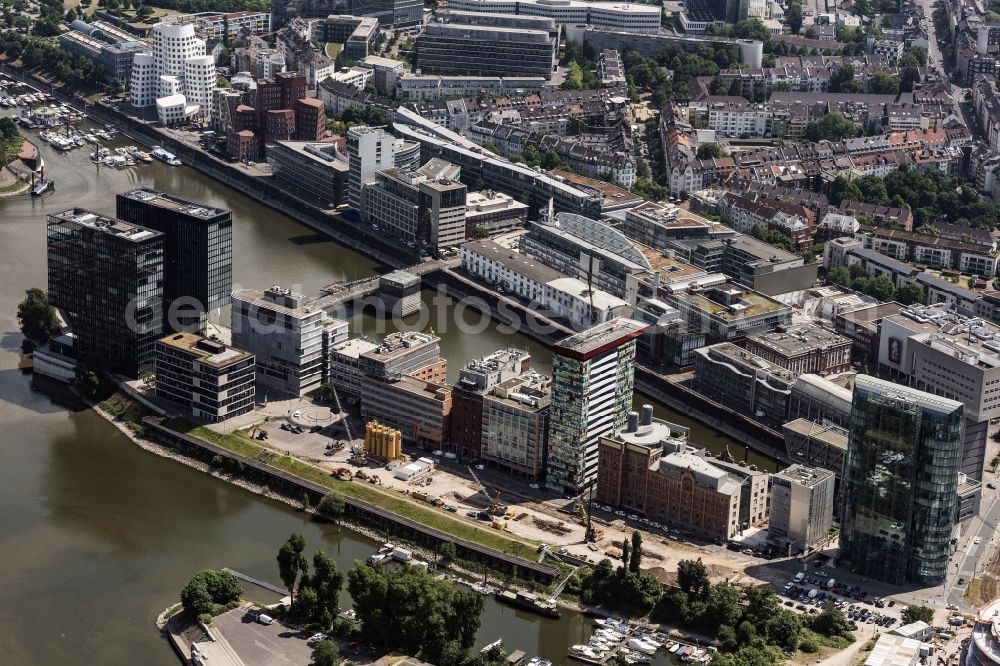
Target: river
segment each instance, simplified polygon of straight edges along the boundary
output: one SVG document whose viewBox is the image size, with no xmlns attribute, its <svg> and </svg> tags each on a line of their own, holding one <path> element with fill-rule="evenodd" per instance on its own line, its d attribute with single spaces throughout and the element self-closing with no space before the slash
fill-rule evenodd
<svg viewBox="0 0 1000 666">
<path fill-rule="evenodd" d="M 267 580 L 277 581 L 275 550 L 291 532 L 303 532 L 311 551 L 322 546 L 345 568 L 371 552 L 373 544 L 363 537 L 307 521 L 300 512 L 218 481 L 185 466 L 142 451 L 92 411 L 74 409 L 52 392 L 37 390 L 23 364 L 15 312 L 26 288 L 46 286 L 45 214 L 76 206 L 114 214 L 114 193 L 144 185 L 234 211 L 234 283 L 259 288 L 277 282 L 313 293 L 331 281 L 370 276 L 377 264 L 220 185 L 187 167 L 169 167 L 158 162 L 122 171 L 96 167 L 88 160 L 89 148 L 59 154 L 41 142 L 48 176 L 56 180 L 56 190 L 37 200 L 25 195 L 0 201 L 0 425 L 3 460 L 0 465 L 0 605 L 0 661 L 12 664 L 176 664 L 176 658 L 152 626 L 157 613 L 173 601 L 191 574 L 202 568 L 227 566 Z M 505 637 L 507 647 L 566 663 L 566 646 L 587 640 L 590 623 L 572 613 L 555 622 L 519 612 L 488 600 L 478 644 Z M 507 344 L 528 347 L 542 372 L 550 369 L 550 353 L 525 337 L 505 335 L 489 324 L 480 334 L 443 333 L 442 347 L 452 378 L 467 360 Z M 728 445 L 735 456 L 743 455 L 743 447 L 659 406 L 658 416 L 693 427 L 692 439 L 718 452 Z M 365 318 L 362 327 L 369 331 L 375 322 Z"/>
</svg>

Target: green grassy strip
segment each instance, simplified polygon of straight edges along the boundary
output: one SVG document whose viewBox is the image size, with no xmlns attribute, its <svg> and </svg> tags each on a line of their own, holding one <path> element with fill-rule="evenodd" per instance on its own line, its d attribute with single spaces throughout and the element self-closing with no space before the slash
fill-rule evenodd
<svg viewBox="0 0 1000 666">
<path fill-rule="evenodd" d="M 337 492 L 344 496 L 364 501 L 455 537 L 475 542 L 500 551 L 533 561 L 537 556 L 537 544 L 526 540 L 513 539 L 498 530 L 482 528 L 472 523 L 454 519 L 447 514 L 361 482 L 343 481 L 331 476 L 327 471 L 292 457 L 282 455 L 269 458 L 267 464 Z M 223 434 L 175 418 L 170 427 L 231 451 L 254 459 L 264 448 L 238 432 L 231 434 Z"/>
</svg>

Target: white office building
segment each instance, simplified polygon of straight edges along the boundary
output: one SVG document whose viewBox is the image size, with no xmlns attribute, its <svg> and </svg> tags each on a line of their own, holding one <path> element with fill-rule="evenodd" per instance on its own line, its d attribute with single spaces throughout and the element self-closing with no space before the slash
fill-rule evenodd
<svg viewBox="0 0 1000 666">
<path fill-rule="evenodd" d="M 344 321 L 332 318 L 321 309 L 310 305 L 303 295 L 275 285 L 265 291 L 246 289 L 234 291 L 232 297 L 232 341 L 234 345 L 255 355 L 257 360 L 257 382 L 266 398 L 273 399 L 282 396 L 301 396 L 318 387 L 327 373 L 326 365 L 330 349 L 348 339 L 348 324 Z"/>
<path fill-rule="evenodd" d="M 835 473 L 825 469 L 796 464 L 771 476 L 771 490 L 769 538 L 783 547 L 783 554 L 791 555 L 813 549 L 826 541 L 829 537 L 833 522 L 833 513 L 835 486 Z"/>
<path fill-rule="evenodd" d="M 577 0 L 449 0 L 448 10 L 481 13 L 510 14 L 549 17 L 559 24 L 587 24 L 597 27 L 604 27 L 630 31 L 656 33 L 661 25 L 661 6 L 657 5 L 620 2 L 589 2 Z"/>
<path fill-rule="evenodd" d="M 375 182 L 377 172 L 395 167 L 394 157 L 397 138 L 383 129 L 364 126 L 357 126 L 350 129 L 347 136 L 347 147 L 349 167 L 348 184 L 348 201 L 351 208 L 359 212 L 363 210 L 363 190 L 364 184 Z"/>
<path fill-rule="evenodd" d="M 196 36 L 194 23 L 160 22 L 152 28 L 153 44 L 150 53 L 138 54 L 134 57 L 130 89 L 131 100 L 134 106 L 142 108 L 156 106 L 161 124 L 168 125 L 199 115 L 209 116 L 211 109 L 212 94 L 217 82 L 214 59 L 206 53 L 205 41 Z M 161 104 L 157 101 L 163 98 L 172 98 Z"/>
</svg>

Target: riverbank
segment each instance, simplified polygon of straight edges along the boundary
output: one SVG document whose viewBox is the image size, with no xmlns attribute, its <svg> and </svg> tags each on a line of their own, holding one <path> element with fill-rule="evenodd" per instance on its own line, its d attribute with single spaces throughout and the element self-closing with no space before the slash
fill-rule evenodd
<svg viewBox="0 0 1000 666">
<path fill-rule="evenodd" d="M 7 198 L 17 196 L 27 192 L 30 188 L 30 182 L 22 178 L 8 166 L 0 167 L 0 198 Z"/>
</svg>

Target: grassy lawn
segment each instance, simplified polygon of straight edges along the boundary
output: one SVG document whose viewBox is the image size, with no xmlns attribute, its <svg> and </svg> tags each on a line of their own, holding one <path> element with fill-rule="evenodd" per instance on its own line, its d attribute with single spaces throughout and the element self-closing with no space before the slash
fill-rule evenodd
<svg viewBox="0 0 1000 666">
<path fill-rule="evenodd" d="M 100 403 L 101 408 L 114 416 L 116 421 L 124 422 L 133 432 L 142 432 L 143 426 L 141 422 L 144 417 L 155 414 L 142 404 L 120 393 L 115 393 L 108 399 Z"/>
<path fill-rule="evenodd" d="M 327 57 L 331 59 L 335 60 L 339 54 L 341 50 L 341 45 L 333 42 L 328 42 L 325 46 L 325 52 Z"/>
<path fill-rule="evenodd" d="M 369 484 L 353 481 L 343 481 L 330 476 L 328 471 L 297 459 L 283 455 L 276 455 L 266 462 L 270 465 L 349 497 L 364 501 L 412 520 L 428 527 L 504 552 L 534 561 L 537 554 L 537 543 L 517 538 L 503 532 L 454 518 L 448 513 L 408 499 L 396 493 L 383 490 Z M 250 458 L 254 458 L 267 448 L 246 437 L 245 431 L 237 431 L 231 434 L 224 434 L 180 420 L 175 420 L 170 424 L 173 428 Z"/>
</svg>

